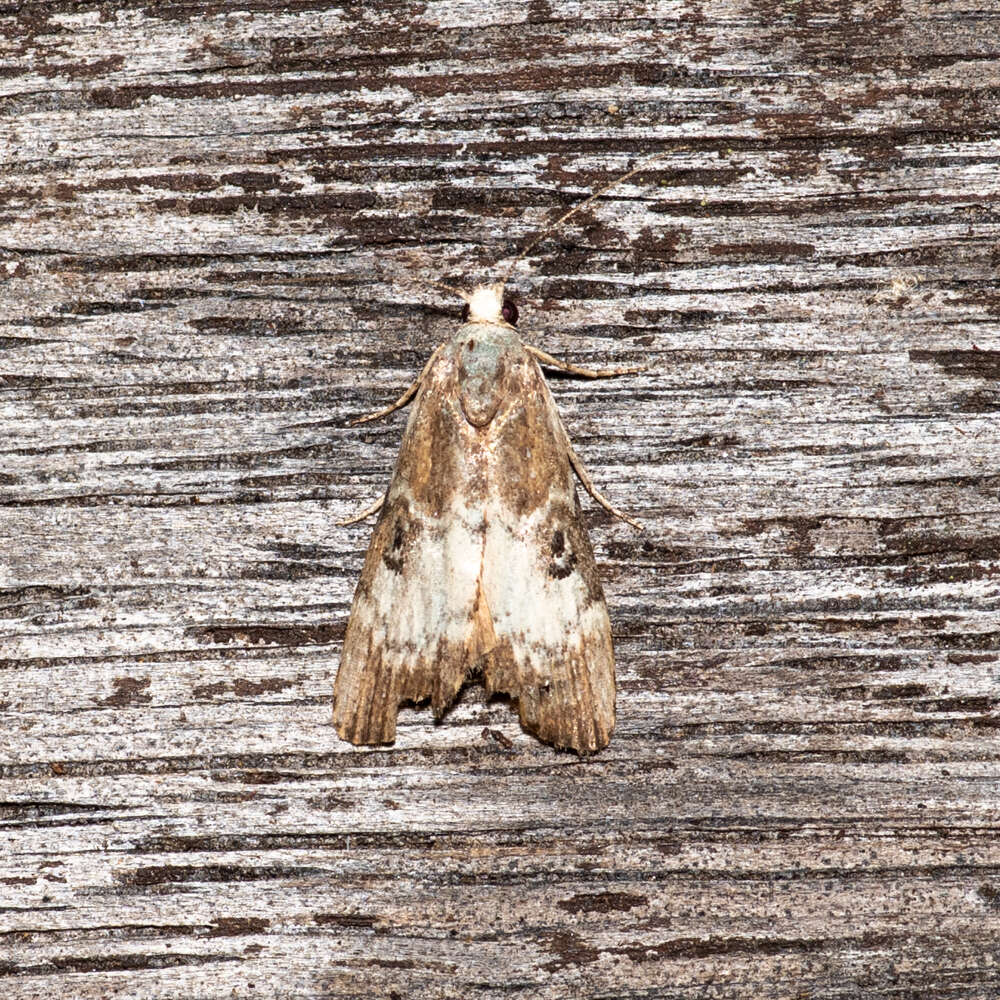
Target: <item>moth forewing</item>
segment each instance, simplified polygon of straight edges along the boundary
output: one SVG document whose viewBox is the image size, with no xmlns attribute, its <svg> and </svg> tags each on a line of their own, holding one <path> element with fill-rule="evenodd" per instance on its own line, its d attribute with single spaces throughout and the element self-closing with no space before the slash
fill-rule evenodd
<svg viewBox="0 0 1000 1000">
<path fill-rule="evenodd" d="M 393 476 L 370 544 L 350 614 L 335 689 L 334 721 L 341 737 L 357 744 L 389 743 L 394 740 L 398 705 L 430 699 L 438 715 L 450 704 L 464 680 L 470 658 L 479 658 L 486 650 L 480 634 L 484 619 L 476 610 L 482 527 L 474 512 L 461 502 L 471 476 L 461 420 L 456 419 L 454 392 L 458 379 L 453 352 L 441 350 L 423 375 L 404 436 Z"/>
<path fill-rule="evenodd" d="M 521 346 L 511 383 L 511 406 L 499 417 L 490 447 L 490 494 L 488 499 L 481 585 L 499 642 L 485 659 L 484 672 L 488 692 L 505 692 L 517 701 L 521 724 L 544 741 L 581 752 L 593 752 L 607 746 L 615 721 L 615 682 L 610 623 L 593 553 L 583 521 L 561 420 L 537 362 Z"/>
</svg>

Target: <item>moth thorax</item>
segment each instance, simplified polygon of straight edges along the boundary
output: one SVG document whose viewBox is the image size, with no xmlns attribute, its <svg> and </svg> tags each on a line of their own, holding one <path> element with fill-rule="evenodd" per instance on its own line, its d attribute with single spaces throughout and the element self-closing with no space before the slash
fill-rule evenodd
<svg viewBox="0 0 1000 1000">
<path fill-rule="evenodd" d="M 503 307 L 503 284 L 486 286 L 479 286 L 472 293 L 468 300 L 468 322 L 490 323 L 497 324 L 504 322 L 502 311 Z"/>
<path fill-rule="evenodd" d="M 506 392 L 505 377 L 507 366 L 505 362 L 505 343 L 494 334 L 503 332 L 489 330 L 478 336 L 472 335 L 459 347 L 458 368 L 460 405 L 467 420 L 475 427 L 484 427 L 492 421 Z"/>
</svg>

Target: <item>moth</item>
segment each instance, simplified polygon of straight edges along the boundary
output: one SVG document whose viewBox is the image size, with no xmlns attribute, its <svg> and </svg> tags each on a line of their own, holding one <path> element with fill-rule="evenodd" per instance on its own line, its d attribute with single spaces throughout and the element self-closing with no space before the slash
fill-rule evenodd
<svg viewBox="0 0 1000 1000">
<path fill-rule="evenodd" d="M 561 362 L 520 340 L 516 305 L 505 295 L 506 280 L 515 264 L 540 242 L 545 233 L 521 252 L 500 282 L 476 287 L 471 293 L 449 288 L 464 298 L 463 321 L 450 339 L 436 349 L 413 385 L 393 405 L 353 422 L 376 420 L 413 400 L 388 493 L 372 507 L 346 524 L 380 511 L 352 604 L 334 691 L 334 723 L 340 737 L 357 745 L 392 744 L 400 704 L 429 702 L 440 719 L 471 674 L 480 673 L 488 694 L 505 693 L 516 703 L 522 727 L 543 741 L 587 755 L 607 746 L 615 724 L 615 667 L 608 611 L 576 491 L 576 477 L 602 507 L 638 528 L 598 492 L 571 445 L 542 372 L 542 366 L 594 378 L 638 372 L 642 367 L 596 371 Z M 556 226 L 646 166 L 648 160 L 560 217 Z"/>
</svg>

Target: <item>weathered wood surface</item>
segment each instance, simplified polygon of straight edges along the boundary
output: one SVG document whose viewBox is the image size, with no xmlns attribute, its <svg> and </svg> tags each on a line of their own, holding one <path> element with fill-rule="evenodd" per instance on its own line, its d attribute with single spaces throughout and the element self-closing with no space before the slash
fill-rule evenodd
<svg viewBox="0 0 1000 1000">
<path fill-rule="evenodd" d="M 0 545 L 1 744 L 0 991 L 4 997 L 986 998 L 1000 993 L 1000 623 L 1000 356 L 997 200 L 1000 180 L 1000 16 L 993 4 L 789 2 L 514 4 L 117 4 L 0 5 Z M 595 385 L 559 378 L 553 388 L 577 448 L 611 499 L 645 519 L 642 536 L 588 508 L 619 649 L 619 727 L 609 750 L 589 760 L 557 753 L 522 734 L 510 709 L 470 688 L 442 725 L 405 710 L 394 749 L 362 752 L 338 742 L 328 720 L 338 647 L 370 528 L 334 526 L 385 487 L 405 416 L 351 430 L 345 420 L 395 397 L 454 324 L 459 304 L 400 278 L 478 281 L 556 212 L 645 155 L 677 150 L 547 243 L 516 276 L 526 338 L 585 364 L 650 363 L 644 376 Z"/>
</svg>

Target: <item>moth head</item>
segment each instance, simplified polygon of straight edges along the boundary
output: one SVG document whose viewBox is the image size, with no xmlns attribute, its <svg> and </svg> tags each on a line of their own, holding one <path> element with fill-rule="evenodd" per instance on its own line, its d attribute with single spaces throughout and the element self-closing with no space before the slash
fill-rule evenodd
<svg viewBox="0 0 1000 1000">
<path fill-rule="evenodd" d="M 505 284 L 501 283 L 479 286 L 469 295 L 464 296 L 466 303 L 462 311 L 462 321 L 470 323 L 481 323 L 513 327 L 517 322 L 518 314 L 517 309 L 512 300 L 504 295 Z"/>
</svg>

